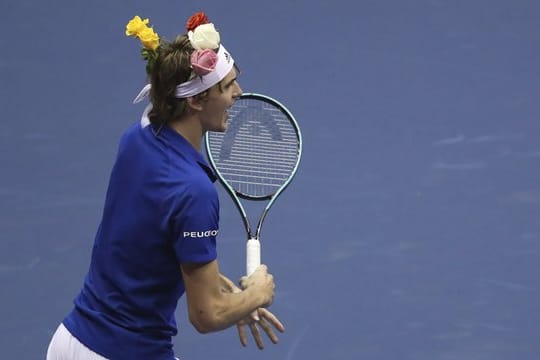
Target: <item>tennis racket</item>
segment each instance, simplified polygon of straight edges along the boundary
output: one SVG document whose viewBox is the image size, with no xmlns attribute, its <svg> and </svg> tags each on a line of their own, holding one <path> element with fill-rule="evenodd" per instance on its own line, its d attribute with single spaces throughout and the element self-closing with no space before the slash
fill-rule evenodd
<svg viewBox="0 0 540 360">
<path fill-rule="evenodd" d="M 277 198 L 290 183 L 297 171 L 302 151 L 302 141 L 300 129 L 293 115 L 279 102 L 267 96 L 253 93 L 246 93 L 241 96 L 229 110 L 228 129 L 224 132 L 206 132 L 205 142 L 208 158 L 218 178 L 233 200 L 241 215 L 247 236 L 246 251 L 246 274 L 250 276 L 261 263 L 260 235 L 263 222 L 269 210 Z M 260 215 L 254 232 L 241 200 L 268 201 Z"/>
</svg>

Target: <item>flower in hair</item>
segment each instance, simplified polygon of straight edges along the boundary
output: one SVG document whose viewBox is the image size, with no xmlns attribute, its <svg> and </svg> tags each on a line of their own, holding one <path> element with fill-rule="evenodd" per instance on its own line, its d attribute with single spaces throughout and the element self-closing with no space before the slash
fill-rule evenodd
<svg viewBox="0 0 540 360">
<path fill-rule="evenodd" d="M 220 42 L 220 36 L 212 23 L 208 23 L 197 26 L 194 31 L 188 31 L 188 37 L 192 46 L 195 50 L 202 49 L 218 49 Z"/>
<path fill-rule="evenodd" d="M 126 30 L 125 32 L 126 36 L 131 36 L 139 39 L 142 45 L 141 54 L 142 58 L 147 61 L 146 70 L 149 74 L 158 56 L 157 49 L 159 47 L 160 41 L 158 34 L 152 28 L 148 26 L 149 19 L 142 20 L 139 16 L 136 16 L 130 20 L 126 26 Z"/>
<path fill-rule="evenodd" d="M 126 36 L 134 36 L 136 37 L 139 33 L 140 32 L 146 28 L 149 21 L 149 19 L 146 19 L 142 20 L 139 16 L 135 16 L 130 20 L 126 26 L 126 30 L 125 32 Z"/>
<path fill-rule="evenodd" d="M 218 59 L 218 57 L 214 50 L 209 49 L 199 50 L 194 51 L 191 56 L 191 65 L 194 71 L 198 76 L 202 76 L 207 74 L 211 72 L 215 69 Z"/>
<path fill-rule="evenodd" d="M 142 44 L 145 49 L 154 51 L 158 48 L 159 44 L 159 37 L 154 31 L 152 28 L 146 27 L 148 28 L 146 28 L 140 32 L 138 36 Z"/>
<path fill-rule="evenodd" d="M 188 20 L 186 24 L 186 31 L 193 31 L 200 25 L 209 23 L 209 21 L 207 17 L 204 13 L 205 12 L 198 12 L 191 16 Z"/>
<path fill-rule="evenodd" d="M 135 16 L 134 18 L 130 20 L 126 26 L 126 35 L 134 37 L 139 38 L 144 48 L 148 50 L 155 51 L 159 45 L 159 36 L 154 32 L 153 28 L 147 26 L 149 19 L 142 20 L 139 16 Z"/>
</svg>

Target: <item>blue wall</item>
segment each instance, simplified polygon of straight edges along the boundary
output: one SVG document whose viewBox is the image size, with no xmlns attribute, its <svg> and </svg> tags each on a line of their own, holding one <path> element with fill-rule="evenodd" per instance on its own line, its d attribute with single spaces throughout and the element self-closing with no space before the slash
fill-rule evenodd
<svg viewBox="0 0 540 360">
<path fill-rule="evenodd" d="M 183 300 L 178 308 L 179 335 L 175 340 L 176 352 L 188 359 L 316 359 L 425 360 L 505 359 L 536 360 L 540 358 L 540 184 L 540 66 L 540 3 L 526 0 L 306 1 L 128 1 L 4 0 L 0 5 L 3 16 L 0 41 L 0 103 L 4 121 L 0 129 L 0 347 L 5 359 L 43 359 L 50 336 L 69 309 L 85 274 L 118 139 L 125 128 L 138 119 L 144 105 L 130 103 L 144 82 L 144 63 L 139 59 L 137 42 L 124 36 L 124 24 L 135 14 L 150 18 L 158 34 L 171 39 L 194 11 L 204 10 L 221 32 L 222 40 L 242 68 L 241 83 L 244 90 L 271 95 L 286 104 L 297 117 L 304 133 L 304 156 L 297 178 L 276 203 L 263 227 L 263 259 L 277 278 L 277 295 L 272 309 L 288 327 L 279 344 L 259 352 L 252 343 L 247 350 L 240 347 L 234 328 L 218 334 L 198 335 L 188 323 Z M 235 279 L 243 275 L 244 237 L 240 218 L 226 194 L 222 192 L 222 228 L 219 248 L 221 269 Z"/>
</svg>

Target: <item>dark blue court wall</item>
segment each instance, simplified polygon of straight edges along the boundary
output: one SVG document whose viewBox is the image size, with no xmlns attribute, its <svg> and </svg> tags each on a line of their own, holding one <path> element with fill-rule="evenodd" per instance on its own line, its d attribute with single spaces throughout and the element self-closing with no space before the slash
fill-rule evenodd
<svg viewBox="0 0 540 360">
<path fill-rule="evenodd" d="M 277 279 L 276 297 L 272 309 L 288 327 L 278 346 L 268 344 L 262 353 L 251 343 L 247 349 L 241 348 L 234 329 L 210 335 L 198 335 L 188 322 L 183 299 L 177 313 L 180 332 L 174 341 L 177 354 L 187 359 L 256 359 L 484 360 L 505 359 L 536 360 L 540 357 L 540 184 L 540 67 L 540 5 L 533 1 L 478 0 L 284 1 L 127 1 L 3 0 L 1 6 L 0 106 L 3 120 L 0 135 L 0 346 L 6 359 L 43 359 L 52 333 L 69 309 L 85 275 L 118 140 L 124 129 L 139 119 L 144 104 L 130 104 L 146 80 L 137 42 L 124 34 L 125 23 L 135 15 L 149 17 L 157 32 L 168 39 L 183 31 L 185 20 L 195 11 L 205 10 L 220 32 L 223 42 L 243 70 L 239 79 L 244 91 L 267 94 L 286 104 L 297 118 L 304 134 L 304 155 L 297 177 L 272 208 L 263 226 L 263 259 Z M 220 269 L 235 280 L 244 272 L 244 236 L 240 217 L 227 195 L 220 189 L 222 207 L 219 252 Z"/>
</svg>

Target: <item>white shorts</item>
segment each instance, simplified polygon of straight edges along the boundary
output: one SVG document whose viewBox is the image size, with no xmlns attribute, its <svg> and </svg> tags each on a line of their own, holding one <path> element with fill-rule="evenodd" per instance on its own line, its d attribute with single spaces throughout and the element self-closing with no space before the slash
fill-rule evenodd
<svg viewBox="0 0 540 360">
<path fill-rule="evenodd" d="M 63 324 L 60 324 L 52 338 L 48 348 L 46 360 L 106 360 L 108 359 L 92 351 L 71 334 Z"/>
<path fill-rule="evenodd" d="M 63 324 L 60 324 L 52 338 L 47 351 L 47 360 L 71 360 L 75 359 L 86 360 L 107 360 L 106 358 L 94 352 L 84 345 L 67 330 Z"/>
</svg>

